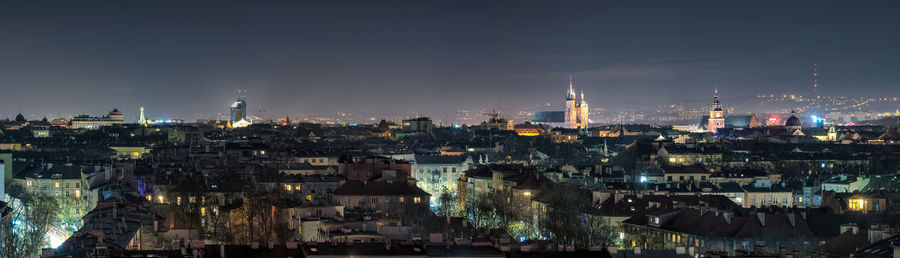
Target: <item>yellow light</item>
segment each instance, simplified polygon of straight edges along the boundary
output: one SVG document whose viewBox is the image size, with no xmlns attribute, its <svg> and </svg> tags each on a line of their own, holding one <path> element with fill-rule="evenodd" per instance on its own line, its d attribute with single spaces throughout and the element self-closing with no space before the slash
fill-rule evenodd
<svg viewBox="0 0 900 258">
<path fill-rule="evenodd" d="M 531 196 L 531 195 L 530 191 L 526 191 L 525 193 L 524 191 L 524 196 Z"/>
<path fill-rule="evenodd" d="M 200 212 L 201 210 L 201 216 L 205 216 L 206 209 L 204 208 L 206 207 L 201 207 Z"/>
<path fill-rule="evenodd" d="M 292 186 L 288 184 L 285 184 L 284 186 L 286 191 L 292 191 Z"/>
<path fill-rule="evenodd" d="M 148 201 L 152 201 L 152 196 L 149 194 L 145 196 Z"/>
<path fill-rule="evenodd" d="M 306 200 L 311 202 L 312 200 L 312 195 L 307 195 L 306 198 Z"/>
<path fill-rule="evenodd" d="M 75 194 L 76 198 L 80 198 L 81 196 L 80 190 L 75 190 Z"/>
<path fill-rule="evenodd" d="M 164 196 L 162 195 L 158 195 L 158 199 L 159 203 L 164 203 Z"/>
<path fill-rule="evenodd" d="M 55 182 L 55 187 L 58 188 L 60 187 L 60 183 L 59 182 Z"/>
</svg>

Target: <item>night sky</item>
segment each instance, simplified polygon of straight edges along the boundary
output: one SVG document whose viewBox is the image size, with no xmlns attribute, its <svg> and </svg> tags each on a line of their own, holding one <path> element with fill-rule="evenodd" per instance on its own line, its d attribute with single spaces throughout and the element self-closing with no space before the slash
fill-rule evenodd
<svg viewBox="0 0 900 258">
<path fill-rule="evenodd" d="M 766 93 L 811 94 L 810 64 L 819 63 L 821 95 L 900 96 L 900 1 L 541 1 L 357 1 L 270 1 L 225 2 L 171 1 L 0 1 L 0 117 L 12 117 L 20 110 L 35 119 L 80 113 L 98 114 L 117 107 L 133 120 L 140 105 L 153 115 L 194 119 L 226 112 L 238 89 L 246 89 L 250 110 L 264 109 L 271 118 L 301 112 L 398 112 L 451 113 L 457 109 L 495 108 L 501 96 L 505 112 L 549 102 L 562 106 L 569 73 L 574 73 L 576 88 L 583 89 L 592 107 L 625 107 L 710 99 L 714 87 L 718 87 L 725 101 Z"/>
</svg>

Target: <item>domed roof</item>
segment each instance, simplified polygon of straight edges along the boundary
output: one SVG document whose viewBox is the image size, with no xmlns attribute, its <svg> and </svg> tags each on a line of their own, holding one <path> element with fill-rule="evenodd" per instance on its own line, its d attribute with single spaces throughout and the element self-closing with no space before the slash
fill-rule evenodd
<svg viewBox="0 0 900 258">
<path fill-rule="evenodd" d="M 785 126 L 797 126 L 797 127 L 801 126 L 801 122 L 800 119 L 795 116 L 793 111 L 792 110 L 792 115 L 787 119 L 784 125 Z"/>
<path fill-rule="evenodd" d="M 15 121 L 20 122 L 25 122 L 26 120 L 24 116 L 20 113 L 15 117 Z"/>
</svg>

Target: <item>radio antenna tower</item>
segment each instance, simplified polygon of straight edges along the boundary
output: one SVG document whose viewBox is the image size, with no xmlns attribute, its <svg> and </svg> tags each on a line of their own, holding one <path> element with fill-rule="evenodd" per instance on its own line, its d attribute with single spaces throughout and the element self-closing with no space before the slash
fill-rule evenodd
<svg viewBox="0 0 900 258">
<path fill-rule="evenodd" d="M 812 67 L 812 80 L 814 91 L 815 94 L 817 92 L 818 82 L 817 64 L 813 62 Z"/>
</svg>

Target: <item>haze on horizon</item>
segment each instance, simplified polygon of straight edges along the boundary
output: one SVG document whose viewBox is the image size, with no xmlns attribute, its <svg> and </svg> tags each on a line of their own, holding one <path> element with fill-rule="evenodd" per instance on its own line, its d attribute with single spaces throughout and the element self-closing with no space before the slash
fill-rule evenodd
<svg viewBox="0 0 900 258">
<path fill-rule="evenodd" d="M 763 94 L 812 94 L 810 65 L 818 63 L 820 95 L 896 96 L 900 66 L 900 1 L 853 2 L 833 1 L 760 1 L 744 2 L 698 1 L 613 2 L 603 1 L 329 1 L 325 3 L 282 1 L 92 1 L 88 2 L 0 1 L 0 119 L 20 112 L 51 117 L 55 114 L 102 114 L 117 106 L 132 119 L 140 105 L 157 114 L 188 119 L 225 112 L 240 88 L 247 90 L 250 111 L 264 109 L 271 118 L 301 112 L 447 113 L 457 109 L 493 108 L 501 97 L 504 112 L 547 103 L 561 106 L 571 72 L 593 107 L 630 107 L 688 101 L 708 101 L 715 86 L 723 93 L 723 102 Z"/>
</svg>

